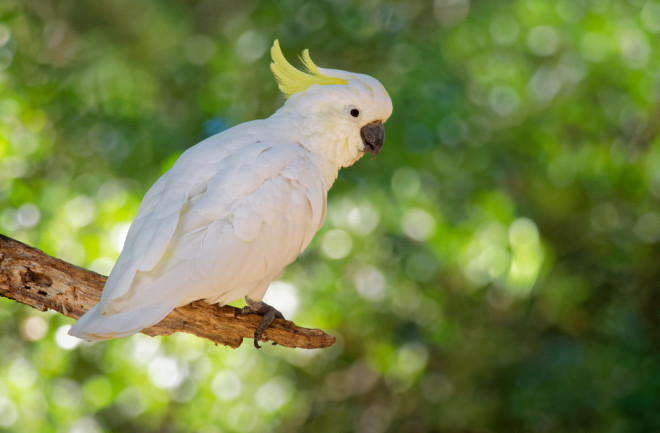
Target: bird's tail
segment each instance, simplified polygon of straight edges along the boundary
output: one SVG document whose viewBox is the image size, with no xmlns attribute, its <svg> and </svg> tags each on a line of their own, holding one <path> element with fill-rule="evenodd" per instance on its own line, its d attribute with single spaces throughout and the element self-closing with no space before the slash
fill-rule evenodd
<svg viewBox="0 0 660 433">
<path fill-rule="evenodd" d="M 115 314 L 107 315 L 102 314 L 99 303 L 76 321 L 69 331 L 69 334 L 87 341 L 97 341 L 115 338 L 127 337 L 155 324 L 162 320 L 175 306 L 162 304 L 147 308 L 121 312 Z"/>
</svg>

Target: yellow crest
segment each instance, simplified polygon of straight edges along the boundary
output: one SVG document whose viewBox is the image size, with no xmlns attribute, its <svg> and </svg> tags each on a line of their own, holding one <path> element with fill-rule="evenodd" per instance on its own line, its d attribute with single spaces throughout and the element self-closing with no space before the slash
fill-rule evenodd
<svg viewBox="0 0 660 433">
<path fill-rule="evenodd" d="M 342 84 L 346 84 L 347 80 L 323 75 L 311 59 L 307 48 L 303 52 L 300 58 L 306 70 L 301 70 L 297 69 L 288 62 L 282 52 L 278 40 L 276 39 L 271 50 L 272 63 L 271 64 L 271 69 L 278 83 L 280 90 L 288 97 L 298 92 L 302 91 L 315 84 L 323 85 Z"/>
</svg>

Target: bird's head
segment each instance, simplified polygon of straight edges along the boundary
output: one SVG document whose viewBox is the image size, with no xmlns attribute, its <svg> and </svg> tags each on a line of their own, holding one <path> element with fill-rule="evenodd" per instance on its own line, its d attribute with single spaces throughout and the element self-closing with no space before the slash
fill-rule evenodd
<svg viewBox="0 0 660 433">
<path fill-rule="evenodd" d="M 300 70 L 291 65 L 285 58 L 276 39 L 271 50 L 272 59 L 271 68 L 282 92 L 286 95 L 287 101 L 279 112 L 292 115 L 297 119 L 297 127 L 302 135 L 301 144 L 310 150 L 321 154 L 339 167 L 344 167 L 352 164 L 364 154 L 370 152 L 375 156 L 382 148 L 385 134 L 383 125 L 392 113 L 392 102 L 387 92 L 379 81 L 367 75 L 317 67 L 311 59 L 307 50 L 303 51 L 301 59 L 306 70 Z"/>
</svg>

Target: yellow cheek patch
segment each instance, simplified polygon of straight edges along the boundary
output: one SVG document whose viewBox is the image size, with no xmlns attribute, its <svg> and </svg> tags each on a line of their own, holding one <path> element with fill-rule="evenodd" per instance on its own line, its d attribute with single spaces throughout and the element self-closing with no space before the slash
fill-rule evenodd
<svg viewBox="0 0 660 433">
<path fill-rule="evenodd" d="M 301 59 L 305 70 L 300 70 L 291 65 L 284 56 L 281 50 L 278 40 L 276 39 L 271 50 L 272 63 L 271 64 L 271 69 L 278 83 L 280 90 L 288 97 L 294 94 L 305 90 L 315 84 L 324 85 L 347 84 L 347 80 L 339 78 L 323 75 L 311 59 L 307 48 L 302 52 Z"/>
</svg>

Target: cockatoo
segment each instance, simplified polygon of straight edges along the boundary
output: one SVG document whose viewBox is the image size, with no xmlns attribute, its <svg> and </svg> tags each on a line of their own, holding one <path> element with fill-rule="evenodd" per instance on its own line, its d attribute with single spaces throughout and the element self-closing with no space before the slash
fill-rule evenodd
<svg viewBox="0 0 660 433">
<path fill-rule="evenodd" d="M 71 327 L 69 333 L 84 340 L 95 341 L 129 336 L 159 322 L 174 308 L 199 300 L 223 305 L 244 298 L 247 305 L 242 312 L 264 314 L 255 336 L 255 347 L 273 318 L 282 316 L 277 310 L 261 301 L 272 280 L 305 249 L 321 226 L 325 216 L 327 192 L 337 178 L 339 169 L 351 165 L 367 152 L 378 154 L 384 142 L 384 123 L 392 113 L 392 101 L 381 83 L 368 75 L 317 67 L 304 49 L 301 58 L 305 70 L 298 70 L 286 60 L 276 39 L 271 49 L 271 69 L 286 99 L 284 105 L 268 118 L 243 123 L 204 140 L 183 153 L 173 166 L 146 193 L 127 235 L 124 247 L 106 282 L 100 301 Z"/>
</svg>

